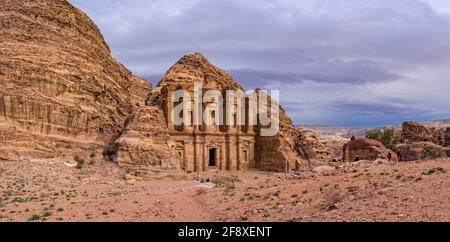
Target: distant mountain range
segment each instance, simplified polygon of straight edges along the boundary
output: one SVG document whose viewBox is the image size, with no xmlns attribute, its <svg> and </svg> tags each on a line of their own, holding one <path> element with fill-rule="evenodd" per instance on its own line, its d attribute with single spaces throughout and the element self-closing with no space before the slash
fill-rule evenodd
<svg viewBox="0 0 450 242">
<path fill-rule="evenodd" d="M 310 130 L 321 136 L 340 136 L 345 138 L 349 138 L 353 136 L 359 137 L 363 137 L 367 131 L 376 128 L 366 128 L 344 127 L 333 126 L 317 125 L 300 125 L 298 126 Z M 445 119 L 443 120 L 438 120 L 427 122 L 420 122 L 428 128 L 441 128 L 450 127 L 450 119 Z M 401 129 L 401 124 L 390 126 L 387 127 L 392 127 L 396 129 Z"/>
</svg>

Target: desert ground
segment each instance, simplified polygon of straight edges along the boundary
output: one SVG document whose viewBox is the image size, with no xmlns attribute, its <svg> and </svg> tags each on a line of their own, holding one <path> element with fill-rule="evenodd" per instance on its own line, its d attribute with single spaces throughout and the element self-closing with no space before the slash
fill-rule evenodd
<svg viewBox="0 0 450 242">
<path fill-rule="evenodd" d="M 48 160 L 37 160 L 29 162 L 0 162 L 0 221 L 187 221 L 450 221 L 450 159 L 441 159 L 403 163 L 386 163 L 382 164 L 366 161 L 324 169 L 315 174 L 311 173 L 296 174 L 272 173 L 258 171 L 236 172 L 211 171 L 203 174 L 191 174 L 183 178 L 152 181 L 125 180 L 123 172 L 114 164 L 103 161 L 87 164 L 82 170 L 68 166 L 62 159 Z"/>
</svg>

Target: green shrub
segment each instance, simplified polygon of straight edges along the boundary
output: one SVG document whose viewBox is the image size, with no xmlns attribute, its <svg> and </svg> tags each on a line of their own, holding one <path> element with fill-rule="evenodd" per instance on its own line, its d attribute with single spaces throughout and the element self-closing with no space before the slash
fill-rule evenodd
<svg viewBox="0 0 450 242">
<path fill-rule="evenodd" d="M 74 160 L 77 162 L 76 169 L 82 169 L 85 163 L 85 160 L 81 158 L 79 157 L 81 156 L 76 155 L 75 157 L 74 155 Z"/>
<path fill-rule="evenodd" d="M 447 173 L 447 170 L 441 167 L 435 167 L 437 168 L 430 169 L 430 170 L 423 173 L 423 175 L 428 176 L 430 176 L 434 174 L 441 174 L 439 173 L 443 174 Z"/>
<path fill-rule="evenodd" d="M 40 219 L 43 218 L 39 215 L 36 215 L 36 214 L 32 216 L 27 220 L 32 221 L 42 220 Z"/>
<path fill-rule="evenodd" d="M 103 157 L 109 160 L 110 161 L 114 160 L 113 159 L 113 157 L 117 148 L 117 145 L 110 145 L 112 146 L 103 149 L 102 152 Z"/>
<path fill-rule="evenodd" d="M 385 127 L 386 128 L 380 129 L 376 129 L 367 131 L 366 134 L 366 138 L 376 140 L 380 142 L 387 148 L 392 150 L 393 148 L 394 150 L 394 129 Z"/>
<path fill-rule="evenodd" d="M 436 159 L 441 157 L 441 156 L 440 152 L 432 147 L 427 146 L 426 148 L 425 146 L 423 153 L 424 159 Z"/>
</svg>

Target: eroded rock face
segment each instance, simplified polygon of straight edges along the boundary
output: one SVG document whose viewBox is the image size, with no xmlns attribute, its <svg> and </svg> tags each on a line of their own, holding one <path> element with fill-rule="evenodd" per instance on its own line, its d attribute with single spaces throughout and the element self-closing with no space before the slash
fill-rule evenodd
<svg viewBox="0 0 450 242">
<path fill-rule="evenodd" d="M 315 133 L 305 129 L 295 127 L 291 119 L 280 105 L 280 111 L 279 115 L 280 121 L 280 130 L 277 135 L 270 137 L 256 137 L 256 153 L 263 170 L 276 171 L 290 171 L 294 170 L 301 171 L 311 171 L 317 166 L 323 165 L 330 161 L 331 158 L 329 149 L 320 142 Z M 276 104 L 273 100 L 269 99 L 269 105 L 272 105 L 272 102 Z"/>
<path fill-rule="evenodd" d="M 433 133 L 423 125 L 419 123 L 415 122 L 404 122 L 402 126 L 400 141 L 399 143 L 405 143 L 424 142 L 433 142 Z"/>
<path fill-rule="evenodd" d="M 432 134 L 433 138 L 433 143 L 438 145 L 443 146 L 445 145 L 445 129 L 440 129 L 432 127 L 432 128 L 429 129 Z"/>
<path fill-rule="evenodd" d="M 323 165 L 331 160 L 331 153 L 328 147 L 321 143 L 315 133 L 309 130 L 304 129 L 300 128 L 297 128 L 297 134 L 295 140 L 295 149 L 300 153 L 302 158 L 309 162 L 313 167 Z"/>
<path fill-rule="evenodd" d="M 127 120 L 125 129 L 123 133 L 115 143 L 116 149 L 116 156 L 115 158 L 119 165 L 123 167 L 131 167 L 136 168 L 137 166 L 170 169 L 178 169 L 180 163 L 178 155 L 171 147 L 172 142 L 166 124 L 162 111 L 156 106 L 148 106 L 140 109 L 132 115 Z"/>
<path fill-rule="evenodd" d="M 449 157 L 449 149 L 444 147 L 448 145 L 448 137 L 450 129 L 437 128 L 433 127 L 428 130 L 424 125 L 414 122 L 405 122 L 402 127 L 400 143 L 396 145 L 396 150 L 399 154 L 402 161 L 406 161 L 426 159 L 432 159 L 444 157 Z"/>
<path fill-rule="evenodd" d="M 449 149 L 442 147 L 431 142 L 414 142 L 416 143 L 405 144 L 401 144 L 396 146 L 396 150 L 401 154 L 401 160 L 404 161 L 420 160 L 429 159 L 434 159 L 439 158 L 448 157 L 449 153 Z"/>
<path fill-rule="evenodd" d="M 121 133 L 125 118 L 139 106 L 144 105 L 145 98 L 151 89 L 151 84 L 135 76 L 111 57 L 109 49 L 96 25 L 83 13 L 64 0 L 2 0 L 0 11 L 0 86 L 0 127 L 2 134 L 2 142 L 8 144 L 0 147 L 1 159 L 8 160 L 19 160 L 47 156 L 68 155 L 78 147 L 86 148 L 106 145 Z"/>
<path fill-rule="evenodd" d="M 351 140 L 340 136 L 334 135 L 327 135 L 325 136 L 321 136 L 320 139 L 321 143 L 323 144 L 330 150 L 332 158 L 341 159 L 343 155 L 343 146 Z"/>
<path fill-rule="evenodd" d="M 374 161 L 380 159 L 388 160 L 388 156 L 390 153 L 392 157 L 391 160 L 395 162 L 398 161 L 398 157 L 392 150 L 386 149 L 384 145 L 380 142 L 375 140 L 367 139 L 361 138 L 363 139 L 357 139 L 354 141 L 350 141 L 349 143 L 345 144 L 343 149 L 344 151 L 343 161 L 349 162 L 353 162 L 357 160 L 365 160 Z"/>
<path fill-rule="evenodd" d="M 283 172 L 295 170 L 311 170 L 310 164 L 304 156 L 305 155 L 296 150 L 296 143 L 302 138 L 299 132 L 293 124 L 290 118 L 280 106 L 279 114 L 280 124 L 278 135 L 272 136 L 257 136 L 256 138 L 255 151 L 258 168 L 269 171 Z M 267 105 L 278 105 L 269 97 Z M 261 93 L 261 90 L 257 89 L 257 93 Z M 257 130 L 261 127 L 255 129 Z"/>
</svg>

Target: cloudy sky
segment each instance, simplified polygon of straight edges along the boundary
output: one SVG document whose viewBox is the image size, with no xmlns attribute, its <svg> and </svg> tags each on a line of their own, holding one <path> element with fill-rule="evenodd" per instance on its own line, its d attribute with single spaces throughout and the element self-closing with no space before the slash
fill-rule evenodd
<svg viewBox="0 0 450 242">
<path fill-rule="evenodd" d="M 115 57 L 135 73 L 157 83 L 165 71 L 186 53 L 201 52 L 214 64 L 228 71 L 247 89 L 261 88 L 280 90 L 281 102 L 297 124 L 316 124 L 346 126 L 378 126 L 397 123 L 407 120 L 428 120 L 450 118 L 450 1 L 445 0 L 224 0 L 69 0 L 83 10 L 97 23 L 110 46 Z"/>
</svg>

